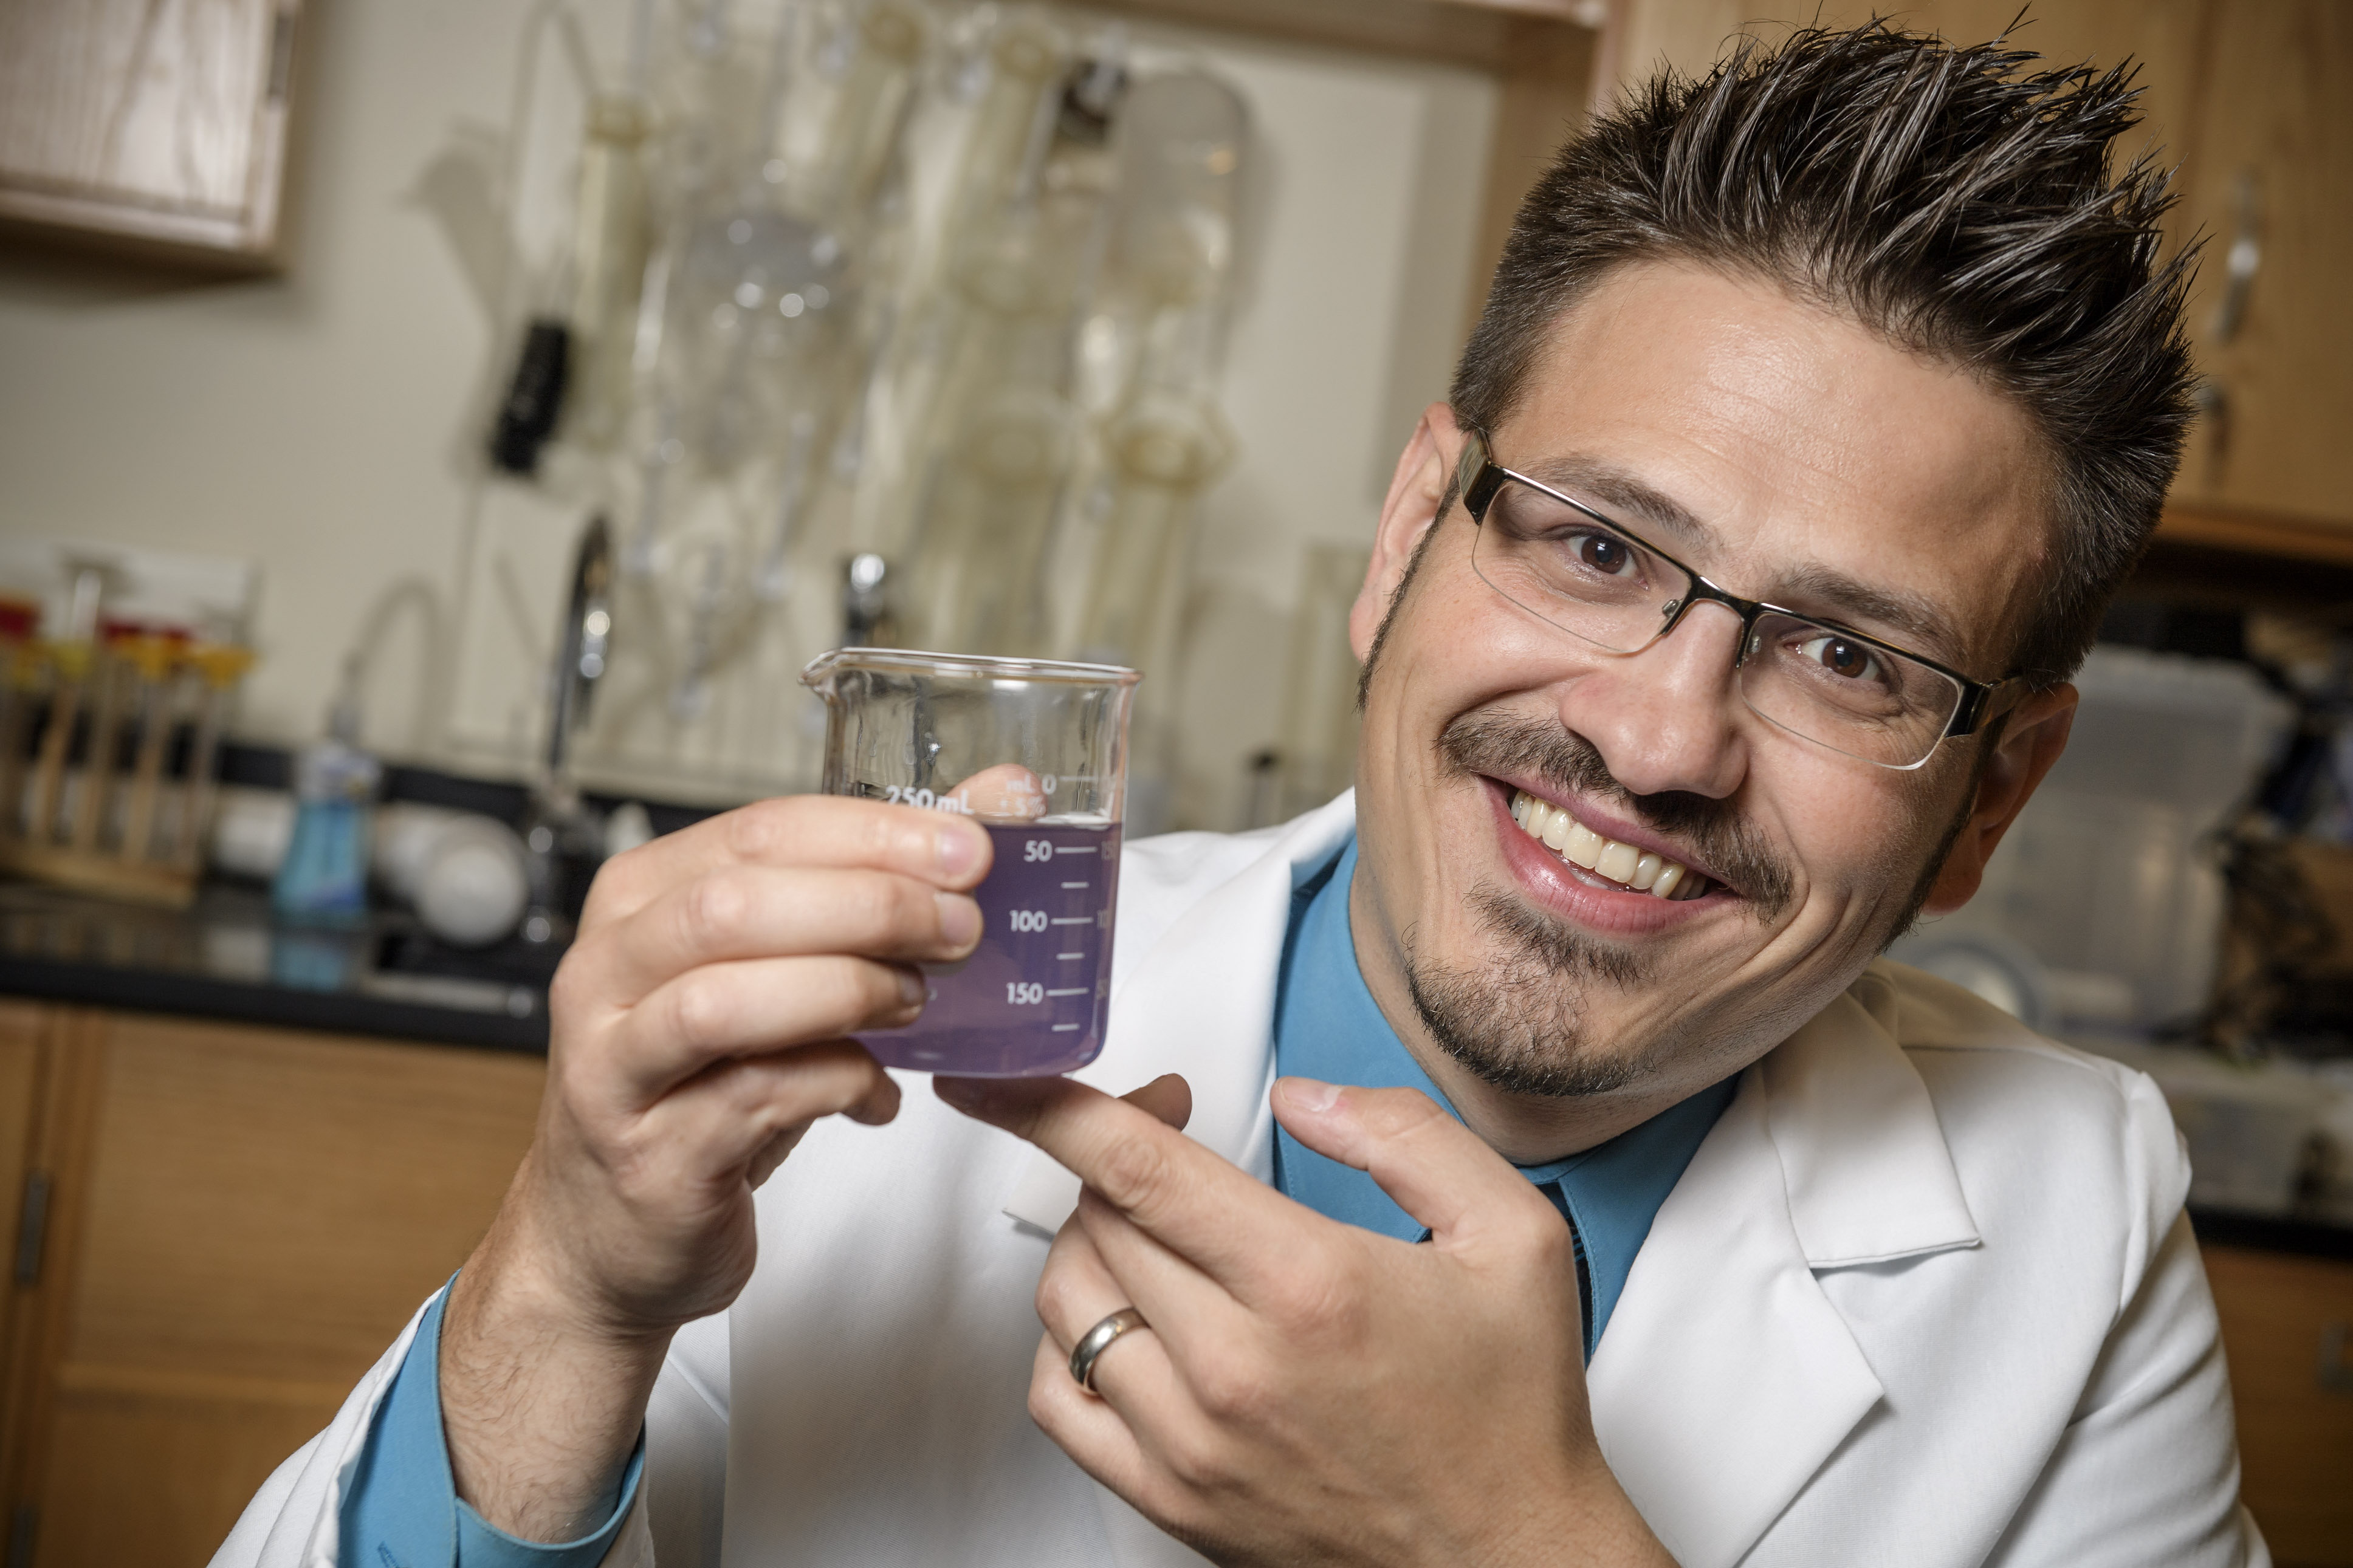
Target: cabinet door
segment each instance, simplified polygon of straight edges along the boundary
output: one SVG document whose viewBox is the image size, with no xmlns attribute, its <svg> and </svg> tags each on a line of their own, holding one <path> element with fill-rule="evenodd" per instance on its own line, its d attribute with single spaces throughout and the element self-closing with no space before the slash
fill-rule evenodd
<svg viewBox="0 0 2353 1568">
<path fill-rule="evenodd" d="M 234 265 L 270 265 L 278 257 L 288 128 L 288 93 L 298 0 L 0 0 L 0 217 L 109 238 L 117 243 Z"/>
<path fill-rule="evenodd" d="M 2283 1568 L 2343 1568 L 2353 1563 L 2353 1264 L 2210 1247 L 2203 1253 L 2221 1322 L 2242 1450 L 2243 1497 Z"/>
<path fill-rule="evenodd" d="M 69 1042 L 87 1089 L 83 1154 L 60 1181 L 52 1321 L 22 1503 L 37 1507 L 37 1568 L 202 1565 L 268 1473 L 321 1426 L 420 1302 L 462 1262 L 486 1226 L 530 1138 L 544 1068 L 535 1058 L 155 1019 L 84 1015 L 84 1030 Z"/>
<path fill-rule="evenodd" d="M 2204 58 L 2201 107 L 2191 157 L 2183 221 L 2211 237 L 2190 311 L 2192 334 L 2214 405 L 2194 437 L 2176 498 L 2196 503 L 2353 525 L 2353 449 L 2344 438 L 2353 421 L 2353 302 L 2345 285 L 2353 242 L 2353 10 L 2337 0 L 2214 0 Z M 2240 249 L 2243 282 L 2233 284 L 2232 250 Z"/>
</svg>

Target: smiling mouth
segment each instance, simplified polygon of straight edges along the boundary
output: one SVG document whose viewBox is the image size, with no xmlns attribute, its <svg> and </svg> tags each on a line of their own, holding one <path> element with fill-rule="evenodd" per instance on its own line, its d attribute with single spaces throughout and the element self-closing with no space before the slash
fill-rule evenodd
<svg viewBox="0 0 2353 1568">
<path fill-rule="evenodd" d="M 1671 902 L 1701 898 L 1716 886 L 1708 877 L 1656 853 L 1602 837 L 1561 808 L 1520 790 L 1514 791 L 1510 810 L 1518 826 L 1569 866 L 1623 890 L 1645 892 Z"/>
</svg>

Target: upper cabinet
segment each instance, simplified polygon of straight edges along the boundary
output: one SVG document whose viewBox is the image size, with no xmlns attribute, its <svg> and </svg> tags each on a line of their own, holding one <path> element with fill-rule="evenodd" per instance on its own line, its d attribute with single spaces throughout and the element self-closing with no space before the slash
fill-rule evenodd
<svg viewBox="0 0 2353 1568">
<path fill-rule="evenodd" d="M 2137 62 L 2146 122 L 2120 155 L 2153 149 L 2180 170 L 2181 199 L 2171 222 L 2173 246 L 2202 235 L 2206 242 L 2188 320 L 2201 376 L 2200 411 L 2168 511 L 2163 535 L 2185 542 L 2353 564 L 2353 308 L 2346 286 L 2353 247 L 2353 8 L 2337 0 L 2037 0 L 2013 41 L 2055 61 Z M 1614 82 L 1641 77 L 1663 59 L 1689 71 L 1705 68 L 1736 32 L 1785 37 L 1789 22 L 1755 22 L 1758 8 L 1735 0 L 1617 0 L 1603 47 L 1603 75 Z M 1965 43 L 1999 37 L 2019 15 L 2021 0 L 1925 0 L 1902 6 L 1897 21 Z M 1823 26 L 1866 21 L 1875 7 L 1835 0 L 1819 9 Z M 1814 19 L 1812 2 L 1778 8 Z"/>
<path fill-rule="evenodd" d="M 2353 530 L 2353 9 L 2337 0 L 2210 0 L 2201 21 L 2197 76 L 2178 146 L 2185 161 L 2184 229 L 2208 236 L 2189 321 L 2205 382 L 2202 416 L 2174 493 L 2184 512 L 2218 509 L 2217 525 L 2313 520 Z"/>
<path fill-rule="evenodd" d="M 129 251 L 229 268 L 264 270 L 281 266 L 291 80 L 301 0 L 0 0 L 0 221 Z"/>
</svg>

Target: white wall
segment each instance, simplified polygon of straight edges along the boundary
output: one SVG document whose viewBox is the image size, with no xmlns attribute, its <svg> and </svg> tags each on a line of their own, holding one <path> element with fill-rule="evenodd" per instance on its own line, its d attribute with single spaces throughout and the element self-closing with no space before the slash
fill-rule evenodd
<svg viewBox="0 0 2353 1568">
<path fill-rule="evenodd" d="M 343 657 L 371 625 L 385 628 L 370 668 L 368 739 L 395 754 L 440 754 L 446 715 L 460 689 L 530 681 L 518 668 L 447 667 L 478 491 L 480 422 L 506 345 L 496 343 L 468 265 L 427 202 L 464 204 L 448 153 L 501 134 L 526 7 L 522 0 L 325 0 L 311 9 L 293 270 L 283 279 L 209 280 L 14 247 L 0 251 L 0 534 L 79 538 L 256 558 L 265 570 L 255 634 L 264 658 L 246 690 L 242 727 L 252 737 L 295 741 L 315 731 Z M 1245 90 L 1258 121 L 1269 232 L 1255 288 L 1234 330 L 1227 405 L 1244 450 L 1203 509 L 1195 663 L 1187 685 L 1187 817 L 1223 826 L 1237 808 L 1240 758 L 1273 739 L 1287 612 L 1304 542 L 1367 538 L 1380 486 L 1416 408 L 1440 392 L 1456 342 L 1494 91 L 1482 77 L 1459 69 L 1154 29 L 1198 44 Z M 470 747 L 470 766 L 501 766 Z"/>
<path fill-rule="evenodd" d="M 265 566 L 256 635 L 263 658 L 245 693 L 243 728 L 259 737 L 295 739 L 316 729 L 339 661 L 371 613 L 397 594 L 447 619 L 464 510 L 473 430 L 462 420 L 489 347 L 488 326 L 448 248 L 408 195 L 453 125 L 492 118 L 503 104 L 520 0 L 332 0 L 311 8 L 293 271 L 284 279 L 217 281 L 10 247 L 0 253 L 0 532 L 90 539 L 256 558 Z M 387 649 L 372 692 L 371 737 L 395 750 L 416 750 L 430 730 L 419 721 L 423 649 L 435 645 L 413 623 Z"/>
</svg>

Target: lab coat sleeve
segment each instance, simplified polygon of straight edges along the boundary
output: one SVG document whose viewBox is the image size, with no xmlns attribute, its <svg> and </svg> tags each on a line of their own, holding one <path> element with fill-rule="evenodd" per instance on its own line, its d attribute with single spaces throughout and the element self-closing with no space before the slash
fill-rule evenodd
<svg viewBox="0 0 2353 1568">
<path fill-rule="evenodd" d="M 418 1308 L 385 1354 L 361 1379 L 326 1428 L 288 1458 L 264 1483 L 213 1558 L 212 1568 L 335 1568 L 339 1542 L 339 1521 L 343 1494 L 384 1398 L 405 1359 L 425 1311 L 438 1293 Z"/>
<path fill-rule="evenodd" d="M 2270 1568 L 2270 1552 L 2240 1500 L 2240 1470 L 2228 1375 L 2214 1304 L 2186 1213 L 2189 1165 L 2169 1114 L 2153 1084 L 2135 1074 L 2128 1089 L 2128 1156 L 2137 1166 L 2133 1185 L 2144 1197 L 2142 1215 L 2127 1235 L 2126 1294 L 2075 1411 L 2032 1490 L 1988 1562 L 1990 1568 Z"/>
<path fill-rule="evenodd" d="M 660 1373 L 648 1409 L 645 1468 L 633 1508 L 599 1568 L 716 1568 L 725 1476 L 727 1362 L 726 1318 L 723 1315 L 682 1329 Z M 290 1457 L 265 1481 L 212 1560 L 212 1568 L 339 1568 L 340 1519 L 343 1492 L 385 1394 L 405 1359 L 425 1310 L 422 1305 L 392 1346 L 357 1384 L 327 1427 Z"/>
</svg>

